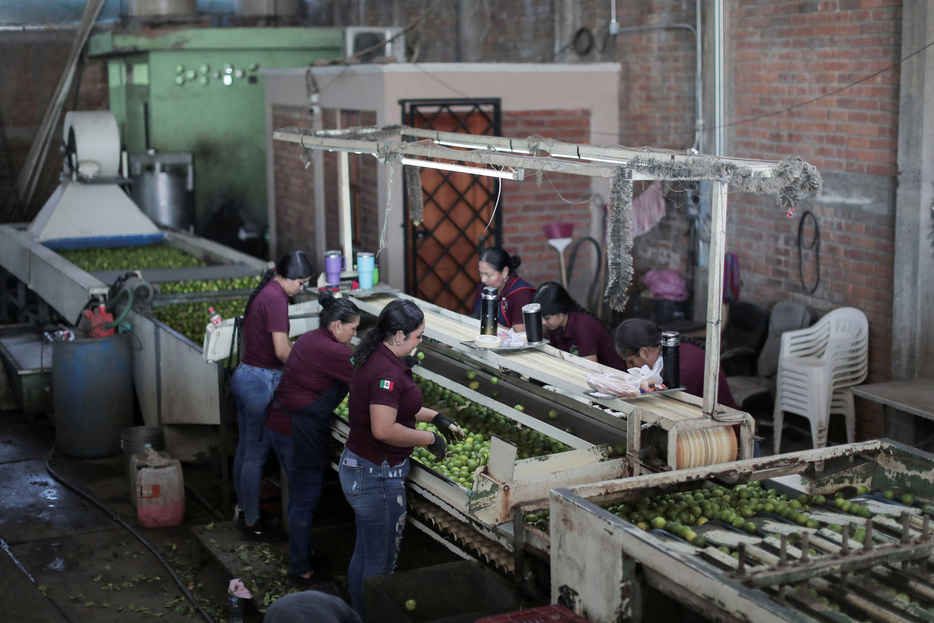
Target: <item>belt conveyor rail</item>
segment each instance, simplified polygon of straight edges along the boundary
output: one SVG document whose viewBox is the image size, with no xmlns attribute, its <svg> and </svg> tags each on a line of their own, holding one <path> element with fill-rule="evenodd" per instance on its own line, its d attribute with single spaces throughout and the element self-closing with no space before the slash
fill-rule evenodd
<svg viewBox="0 0 934 623">
<path fill-rule="evenodd" d="M 934 621 L 934 547 L 928 515 L 934 509 L 926 504 L 934 499 L 934 456 L 885 440 L 881 440 L 702 468 L 641 476 L 554 490 L 551 495 L 548 521 L 553 599 L 560 599 L 594 622 L 653 620 L 642 597 L 649 587 L 711 619 L 723 621 Z M 662 520 L 666 527 L 642 529 L 607 509 L 638 501 L 676 499 L 670 496 L 722 486 L 744 485 L 726 492 L 745 499 L 754 481 L 775 489 L 770 495 L 803 496 L 805 512 L 752 513 L 743 531 L 715 519 L 689 528 L 691 543 L 677 536 L 674 522 Z M 840 472 L 819 476 L 817 465 L 846 457 L 855 458 Z M 525 531 L 546 534 L 536 527 Z"/>
</svg>

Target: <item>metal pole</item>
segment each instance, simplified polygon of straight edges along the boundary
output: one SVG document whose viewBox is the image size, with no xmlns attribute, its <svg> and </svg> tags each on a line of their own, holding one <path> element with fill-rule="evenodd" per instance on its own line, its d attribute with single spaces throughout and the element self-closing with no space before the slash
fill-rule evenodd
<svg viewBox="0 0 934 623">
<path fill-rule="evenodd" d="M 711 417 L 716 413 L 722 320 L 723 271 L 726 240 L 727 204 L 728 184 L 720 180 L 712 182 L 712 223 L 711 221 L 707 311 L 706 347 L 703 403 L 703 413 Z"/>
<path fill-rule="evenodd" d="M 343 253 L 347 266 L 347 271 L 352 270 L 353 262 L 351 207 L 349 172 L 349 152 L 339 152 L 338 159 L 339 165 L 338 169 L 340 193 L 339 211 L 340 219 L 340 238 L 342 242 Z"/>
</svg>

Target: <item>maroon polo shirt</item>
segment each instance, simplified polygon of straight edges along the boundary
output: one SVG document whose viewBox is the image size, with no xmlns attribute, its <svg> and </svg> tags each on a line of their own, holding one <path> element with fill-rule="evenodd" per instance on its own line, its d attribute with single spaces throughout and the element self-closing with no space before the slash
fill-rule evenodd
<svg viewBox="0 0 934 623">
<path fill-rule="evenodd" d="M 686 392 L 698 397 L 703 397 L 704 384 L 705 350 L 693 344 L 686 342 L 680 342 L 680 384 L 685 387 Z M 724 372 L 720 368 L 718 376 L 717 403 L 733 408 L 737 408 L 729 388 Z"/>
<path fill-rule="evenodd" d="M 313 403 L 332 387 L 336 381 L 349 385 L 353 371 L 351 360 L 353 353 L 348 346 L 339 342 L 327 328 L 320 328 L 301 335 L 295 343 L 283 369 L 283 373 L 277 388 L 277 402 L 289 411 L 296 411 Z M 265 422 L 265 426 L 288 437 L 292 434 L 291 416 L 272 404 Z"/>
<path fill-rule="evenodd" d="M 370 355 L 362 367 L 355 369 L 350 385 L 349 410 L 350 434 L 345 445 L 349 450 L 375 464 L 381 464 L 385 459 L 391 465 L 397 465 L 411 454 L 412 448 L 392 446 L 376 439 L 371 432 L 370 405 L 383 405 L 397 409 L 396 422 L 413 429 L 417 426 L 415 417 L 423 403 L 422 394 L 414 382 L 411 371 L 400 358 L 393 354 L 385 344 L 380 344 L 374 353 Z"/>
<path fill-rule="evenodd" d="M 288 316 L 288 296 L 278 282 L 273 279 L 265 285 L 253 301 L 244 319 L 242 331 L 243 339 L 243 353 L 241 353 L 241 361 L 250 366 L 277 370 L 283 368 L 283 363 L 276 355 L 271 334 L 275 332 L 289 333 L 290 327 Z"/>
<path fill-rule="evenodd" d="M 579 311 L 569 312 L 566 326 L 553 331 L 549 330 L 548 337 L 552 346 L 561 350 L 584 357 L 596 354 L 598 363 L 624 371 L 628 368 L 616 351 L 614 341 L 608 330 L 595 318 L 587 313 Z"/>
</svg>

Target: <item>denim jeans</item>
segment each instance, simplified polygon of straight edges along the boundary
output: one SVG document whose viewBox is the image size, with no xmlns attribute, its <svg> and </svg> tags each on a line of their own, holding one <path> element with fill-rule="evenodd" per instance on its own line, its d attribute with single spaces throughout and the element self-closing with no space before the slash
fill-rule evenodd
<svg viewBox="0 0 934 623">
<path fill-rule="evenodd" d="M 354 610 L 364 619 L 363 581 L 369 577 L 388 574 L 394 571 L 405 523 L 406 503 L 405 481 L 409 472 L 410 463 L 408 458 L 399 465 L 391 466 L 385 461 L 379 465 L 366 460 L 345 448 L 340 461 L 340 482 L 346 498 L 354 510 L 356 519 L 356 543 L 348 573 L 348 586 Z"/>
<path fill-rule="evenodd" d="M 324 477 L 327 464 L 326 454 L 328 441 L 329 421 L 324 418 L 323 442 L 325 453 L 324 468 L 318 462 L 307 460 L 304 455 L 311 453 L 317 455 L 321 448 L 312 448 L 300 443 L 302 437 L 294 435 L 290 437 L 266 428 L 264 433 L 286 471 L 288 478 L 288 504 L 287 508 L 290 553 L 289 574 L 302 575 L 312 570 L 310 558 L 311 541 L 310 534 L 316 508 L 321 497 Z M 293 431 L 299 417 L 312 421 L 313 416 L 298 416 L 293 419 Z M 314 426 L 318 421 L 308 422 Z"/>
<path fill-rule="evenodd" d="M 281 377 L 281 371 L 256 367 L 240 363 L 231 378 L 231 386 L 237 404 L 238 416 L 239 439 L 233 467 L 233 479 L 239 505 L 247 523 L 252 524 L 260 518 L 260 493 L 263 471 L 270 447 L 263 436 L 265 414 L 267 406 L 272 399 L 274 391 Z"/>
</svg>

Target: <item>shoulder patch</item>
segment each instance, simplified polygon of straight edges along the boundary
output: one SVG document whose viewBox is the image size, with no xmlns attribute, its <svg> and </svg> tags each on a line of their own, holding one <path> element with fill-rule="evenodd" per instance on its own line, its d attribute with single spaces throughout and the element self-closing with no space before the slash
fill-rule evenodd
<svg viewBox="0 0 934 623">
<path fill-rule="evenodd" d="M 391 391 L 393 390 L 394 386 L 394 382 L 387 380 L 380 380 L 379 384 L 379 388 L 384 389 Z"/>
</svg>

